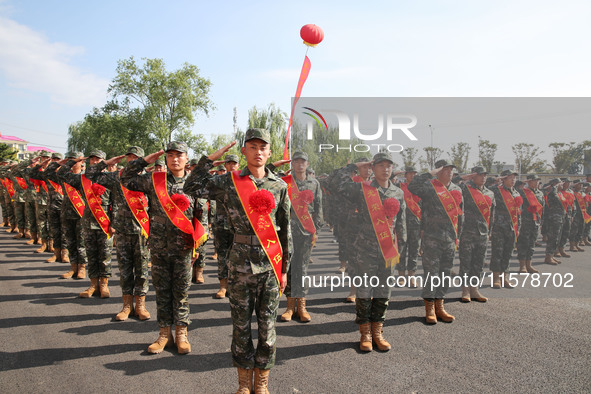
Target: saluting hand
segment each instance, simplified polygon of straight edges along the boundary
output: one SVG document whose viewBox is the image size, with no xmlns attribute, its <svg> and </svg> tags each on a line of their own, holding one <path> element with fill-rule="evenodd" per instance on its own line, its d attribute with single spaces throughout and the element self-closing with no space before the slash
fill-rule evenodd
<svg viewBox="0 0 591 394">
<path fill-rule="evenodd" d="M 359 169 L 368 169 L 372 164 L 373 166 L 373 161 L 369 162 L 362 162 L 354 163 L 357 167 Z"/>
<path fill-rule="evenodd" d="M 472 179 L 478 174 L 474 173 L 470 173 L 472 174 L 468 174 L 461 176 L 461 180 L 462 179 L 465 181 L 467 181 Z"/>
<path fill-rule="evenodd" d="M 144 157 L 144 159 L 148 164 L 155 163 L 162 154 L 164 154 L 164 150 L 160 150 L 156 152 L 151 154 Z"/>
<path fill-rule="evenodd" d="M 286 164 L 291 162 L 291 160 L 280 160 L 273 163 L 272 163 L 274 167 L 278 168 Z"/>
<path fill-rule="evenodd" d="M 435 176 L 445 167 L 438 167 L 440 168 L 436 168 L 431 171 L 430 172 L 431 175 Z"/>
<path fill-rule="evenodd" d="M 118 164 L 125 156 L 126 155 L 122 155 L 114 157 L 113 157 L 108 160 L 104 161 L 107 166 L 112 166 Z"/>
<path fill-rule="evenodd" d="M 213 153 L 208 156 L 209 160 L 215 161 L 219 159 L 237 143 L 237 141 L 235 140 L 233 141 L 227 145 L 219 149 Z"/>
<path fill-rule="evenodd" d="M 220 165 L 225 163 L 225 160 L 215 160 L 212 165 L 215 167 L 219 166 Z"/>
</svg>

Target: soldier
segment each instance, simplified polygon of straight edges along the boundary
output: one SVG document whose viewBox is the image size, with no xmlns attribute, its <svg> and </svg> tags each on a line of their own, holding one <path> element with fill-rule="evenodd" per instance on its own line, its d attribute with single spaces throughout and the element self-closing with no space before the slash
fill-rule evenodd
<svg viewBox="0 0 591 394">
<path fill-rule="evenodd" d="M 193 262 L 192 267 L 192 282 L 198 284 L 204 284 L 204 279 L 203 272 L 205 265 L 205 258 L 206 246 L 208 231 L 206 231 L 206 237 L 205 239 L 196 250 L 196 258 Z M 207 199 L 196 199 L 195 209 L 197 217 L 199 217 L 201 225 L 207 230 L 209 229 L 208 220 L 208 214 Z M 192 168 L 196 168 L 193 165 Z"/>
<path fill-rule="evenodd" d="M 30 236 L 30 240 L 25 243 L 29 245 L 36 244 L 41 244 L 41 239 L 40 241 L 37 219 L 37 209 L 36 205 L 37 191 L 36 186 L 30 177 L 30 173 L 31 167 L 35 165 L 29 158 L 20 163 L 17 170 L 17 174 L 26 181 L 26 187 L 24 196 L 25 200 L 25 214 L 26 222 L 25 227 Z"/>
<path fill-rule="evenodd" d="M 150 319 L 150 314 L 145 307 L 145 299 L 148 289 L 148 268 L 149 254 L 147 240 L 149 233 L 149 218 L 146 210 L 148 202 L 144 194 L 124 189 L 120 182 L 120 172 L 105 172 L 106 168 L 116 165 L 124 156 L 128 163 L 144 156 L 144 150 L 137 146 L 130 146 L 125 155 L 112 158 L 90 166 L 87 176 L 91 181 L 104 187 L 112 193 L 113 202 L 112 206 L 113 216 L 112 227 L 115 231 L 117 257 L 120 274 L 120 285 L 122 290 L 123 308 L 115 317 L 115 321 L 125 321 L 133 311 L 140 320 Z M 135 311 L 133 305 L 135 296 Z"/>
<path fill-rule="evenodd" d="M 276 318 L 280 295 L 286 285 L 291 249 L 290 210 L 291 206 L 286 183 L 264 167 L 271 154 L 269 132 L 264 129 L 249 129 L 246 133 L 242 153 L 246 156 L 247 168 L 220 176 L 209 175 L 209 170 L 218 164 L 217 160 L 234 145 L 235 141 L 206 157 L 202 157 L 195 171 L 191 174 L 184 187 L 185 192 L 200 197 L 222 201 L 227 210 L 230 227 L 234 232 L 234 241 L 228 257 L 229 296 L 233 325 L 232 355 L 233 363 L 238 369 L 239 393 L 251 393 L 253 368 L 255 392 L 267 392 L 269 373 L 275 362 Z M 258 342 L 256 351 L 252 342 L 251 323 L 253 310 L 256 311 L 258 326 Z"/>
<path fill-rule="evenodd" d="M 435 324 L 438 318 L 445 322 L 453 322 L 455 318 L 444 310 L 444 297 L 448 290 L 449 281 L 442 280 L 450 276 L 454 258 L 457 242 L 461 232 L 463 217 L 462 211 L 463 205 L 461 189 L 451 182 L 454 166 L 445 160 L 440 160 L 435 163 L 435 169 L 430 172 L 415 176 L 408 186 L 409 191 L 422 199 L 422 227 L 423 231 L 422 246 L 423 251 L 422 260 L 425 278 L 422 296 L 424 300 L 426 313 L 426 323 Z M 434 284 L 433 278 L 438 278 L 440 282 L 438 287 L 437 279 Z"/>
<path fill-rule="evenodd" d="M 591 222 L 591 217 L 587 212 L 586 208 L 585 195 L 582 191 L 584 182 L 578 179 L 573 182 L 574 208 L 573 222 L 569 239 L 570 243 L 570 251 L 577 252 L 582 252 L 585 250 L 579 246 L 582 241 L 585 223 Z"/>
<path fill-rule="evenodd" d="M 34 167 L 26 170 L 26 173 L 30 178 L 36 189 L 36 218 L 38 226 L 38 236 L 41 240 L 41 247 L 34 252 L 41 253 L 47 250 L 49 252 L 54 253 L 53 244 L 49 242 L 49 224 L 48 215 L 49 189 L 42 176 L 42 173 L 49 163 L 50 155 L 47 151 L 41 151 L 39 157 L 33 160 Z M 38 164 L 40 160 L 42 164 Z"/>
<path fill-rule="evenodd" d="M 483 167 L 478 166 L 471 168 L 471 174 L 461 177 L 466 182 L 461 185 L 464 204 L 464 223 L 459 242 L 460 276 L 467 280 L 463 283 L 461 301 L 466 302 L 476 301 L 481 302 L 487 302 L 487 298 L 481 295 L 478 289 L 483 270 L 487 246 L 493 225 L 496 202 L 494 193 L 484 186 L 488 174 Z"/>
<path fill-rule="evenodd" d="M 171 327 L 174 323 L 177 349 L 179 354 L 187 354 L 192 350 L 188 339 L 187 328 L 190 323 L 188 293 L 191 281 L 191 262 L 194 250 L 207 231 L 199 225 L 195 199 L 183 193 L 182 189 L 188 175 L 185 169 L 188 159 L 187 153 L 188 147 L 186 143 L 174 141 L 168 144 L 166 151 L 161 150 L 128 163 L 121 175 L 121 185 L 130 190 L 145 193 L 148 198 L 150 222 L 150 232 L 148 242 L 152 264 L 152 281 L 156 292 L 157 318 L 160 331 L 157 340 L 148 347 L 148 352 L 154 354 L 161 353 L 165 347 L 174 345 Z M 150 164 L 155 162 L 165 152 L 168 171 L 143 174 L 143 170 Z"/>
<path fill-rule="evenodd" d="M 521 212 L 521 226 L 517 242 L 518 258 L 520 265 L 519 273 L 539 273 L 538 270 L 532 267 L 532 259 L 534 251 L 535 242 L 539 235 L 545 201 L 543 194 L 538 188 L 541 179 L 534 174 L 529 174 L 526 178 L 527 187 L 525 187 L 519 192 L 523 201 L 523 206 Z"/>
<path fill-rule="evenodd" d="M 10 172 L 11 178 L 15 192 L 13 199 L 15 206 L 15 213 L 19 231 L 14 238 L 28 238 L 32 239 L 30 230 L 32 225 L 31 214 L 31 207 L 27 204 L 31 197 L 31 192 L 28 184 L 25 179 L 24 170 L 30 163 L 30 161 L 23 161 L 12 168 Z"/>
<path fill-rule="evenodd" d="M 63 154 L 55 152 L 51 156 L 50 162 L 45 169 L 45 170 L 39 173 L 42 179 L 46 184 L 49 190 L 48 217 L 50 236 L 50 241 L 54 250 L 54 255 L 45 261 L 48 263 L 59 262 L 70 263 L 68 250 L 66 246 L 65 233 L 63 229 L 62 223 L 63 189 L 62 185 L 56 181 L 57 175 L 54 173 L 59 166 L 58 162 L 63 159 Z"/>
<path fill-rule="evenodd" d="M 562 191 L 560 192 L 567 202 L 566 212 L 559 240 L 558 246 L 558 250 L 555 254 L 555 258 L 561 256 L 561 257 L 570 258 L 571 256 L 565 252 L 564 248 L 569 240 L 573 218 L 574 212 L 574 208 L 575 198 L 573 193 L 570 188 L 571 184 L 571 180 L 568 178 L 561 178 L 562 183 Z"/>
<path fill-rule="evenodd" d="M 3 223 L 3 227 L 10 227 L 9 210 L 8 206 L 10 205 L 9 199 L 10 197 L 8 193 L 7 187 L 5 183 L 4 167 L 6 167 L 9 163 L 9 159 L 1 159 L 0 162 L 0 204 L 2 209 Z"/>
<path fill-rule="evenodd" d="M 280 317 L 282 321 L 290 321 L 296 312 L 301 322 L 310 322 L 311 318 L 306 308 L 306 296 L 308 292 L 308 286 L 302 283 L 302 278 L 306 276 L 313 246 L 319 230 L 323 226 L 322 216 L 322 192 L 319 182 L 308 175 L 307 170 L 309 165 L 308 156 L 305 152 L 295 152 L 292 156 L 292 175 L 282 178 L 288 185 L 292 210 L 290 223 L 294 250 L 290 260 L 290 266 L 287 277 L 287 284 L 285 290 L 285 294 L 287 298 L 287 309 Z"/>
<path fill-rule="evenodd" d="M 555 178 L 549 181 L 549 188 L 545 197 L 546 204 L 544 212 L 544 222 L 546 229 L 547 240 L 545 264 L 554 265 L 560 264 L 559 260 L 555 259 L 554 255 L 557 250 L 562 227 L 565 219 L 568 203 L 562 193 L 560 193 L 562 186 L 561 179 Z"/>
<path fill-rule="evenodd" d="M 591 177 L 591 175 L 587 175 L 587 180 L 584 185 L 586 197 L 585 196 L 587 206 L 586 210 L 590 217 L 591 215 L 591 183 L 588 182 Z M 583 236 L 583 244 L 587 246 L 591 246 L 591 220 L 585 224 Z"/>
<path fill-rule="evenodd" d="M 391 285 L 387 285 L 388 278 L 392 276 L 394 268 L 400 257 L 396 248 L 395 239 L 406 241 L 406 226 L 404 193 L 390 181 L 393 167 L 393 160 L 388 153 L 377 153 L 371 162 L 359 162 L 337 170 L 335 176 L 339 194 L 351 202 L 358 212 L 357 221 L 354 225 L 357 232 L 357 236 L 353 247 L 356 252 L 354 259 L 355 275 L 359 276 L 378 277 L 380 285 L 374 287 L 365 283 L 357 287 L 356 308 L 356 319 L 361 335 L 359 348 L 363 351 L 371 351 L 373 341 L 381 351 L 388 351 L 392 347 L 383 336 L 383 326 L 391 292 Z M 375 177 L 370 184 L 354 182 L 349 175 L 356 168 L 371 167 Z"/>
<path fill-rule="evenodd" d="M 82 219 L 82 229 L 88 266 L 88 274 L 91 284 L 87 290 L 78 295 L 82 298 L 89 298 L 99 292 L 101 298 L 110 298 L 110 292 L 108 285 L 108 281 L 112 274 L 111 269 L 111 253 L 113 246 L 112 236 L 114 232 L 111 226 L 112 214 L 110 208 L 112 204 L 111 192 L 100 185 L 95 184 L 84 174 L 77 174 L 70 170 L 76 165 L 85 161 L 85 157 L 61 161 L 62 166 L 57 172 L 58 176 L 64 183 L 77 191 L 82 197 L 85 204 Z M 88 157 L 90 165 L 94 165 L 104 160 L 106 156 L 102 150 L 92 150 Z M 70 196 L 74 192 L 66 186 L 66 190 Z M 77 268 L 84 271 L 84 265 Z"/>
<path fill-rule="evenodd" d="M 166 164 L 164 159 L 163 158 L 159 158 L 154 164 L 153 169 L 154 172 L 166 172 Z"/>
</svg>

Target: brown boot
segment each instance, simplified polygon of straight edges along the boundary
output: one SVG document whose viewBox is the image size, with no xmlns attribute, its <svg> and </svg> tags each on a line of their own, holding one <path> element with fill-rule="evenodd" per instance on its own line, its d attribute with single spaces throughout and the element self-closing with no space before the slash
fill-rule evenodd
<svg viewBox="0 0 591 394">
<path fill-rule="evenodd" d="M 466 286 L 462 286 L 462 289 L 461 302 L 466 303 L 467 303 L 471 302 L 470 287 Z"/>
<path fill-rule="evenodd" d="M 269 394 L 268 388 L 268 384 L 270 369 L 264 369 L 254 368 L 254 394 Z"/>
<path fill-rule="evenodd" d="M 417 288 L 416 279 L 415 277 L 416 271 L 408 271 L 408 279 L 409 277 L 408 283 L 410 288 Z"/>
<path fill-rule="evenodd" d="M 216 294 L 215 296 L 217 299 L 221 299 L 225 298 L 227 290 L 228 284 L 228 279 L 226 278 L 222 279 L 220 279 L 220 288 Z"/>
<path fill-rule="evenodd" d="M 527 270 L 525 260 L 519 260 L 520 266 L 519 273 L 527 273 Z"/>
<path fill-rule="evenodd" d="M 12 237 L 15 239 L 17 239 L 24 238 L 24 234 L 21 230 L 20 228 L 16 231 L 18 231 L 16 235 Z"/>
<path fill-rule="evenodd" d="M 469 288 L 470 296 L 472 300 L 483 303 L 488 301 L 488 298 L 484 297 L 479 291 L 478 287 L 476 286 L 474 286 Z"/>
<path fill-rule="evenodd" d="M 579 243 L 575 242 L 575 246 L 578 251 L 580 252 L 584 252 L 586 250 L 584 249 L 583 249 Z"/>
<path fill-rule="evenodd" d="M 371 323 L 363 323 L 365 324 L 360 324 L 359 328 L 361 336 L 360 339 L 360 350 L 365 352 L 369 352 L 372 351 L 372 340 Z"/>
<path fill-rule="evenodd" d="M 157 354 L 162 352 L 166 346 L 174 346 L 174 340 L 172 336 L 171 327 L 169 326 L 167 327 L 160 327 L 159 335 L 156 341 L 148 347 L 148 352 L 153 354 Z"/>
<path fill-rule="evenodd" d="M 195 283 L 199 284 L 203 284 L 204 282 L 203 272 L 203 268 L 197 267 L 192 268 L 194 269 Z"/>
<path fill-rule="evenodd" d="M 253 369 L 236 368 L 238 369 L 238 378 L 239 386 L 237 394 L 250 394 L 252 390 L 253 382 Z"/>
<path fill-rule="evenodd" d="M 348 303 L 355 303 L 356 299 L 356 288 L 353 286 L 351 286 L 350 293 L 346 298 L 345 302 Z"/>
<path fill-rule="evenodd" d="M 506 272 L 502 274 L 503 281 L 502 279 L 502 286 L 505 288 L 512 289 L 516 287 L 510 283 L 510 278 L 508 273 Z"/>
<path fill-rule="evenodd" d="M 285 312 L 279 318 L 283 321 L 291 321 L 295 310 L 296 304 L 296 298 L 291 297 L 287 297 L 287 308 Z"/>
<path fill-rule="evenodd" d="M 69 254 L 69 252 L 67 248 L 62 248 L 61 251 L 61 261 L 64 263 L 70 263 Z"/>
<path fill-rule="evenodd" d="M 347 262 L 345 261 L 340 261 L 340 266 L 337 271 L 340 273 L 342 273 L 346 271 L 346 266 Z"/>
<path fill-rule="evenodd" d="M 101 298 L 110 298 L 110 291 L 108 287 L 108 280 L 110 280 L 106 277 L 101 277 L 99 281 L 99 285 L 100 295 Z"/>
<path fill-rule="evenodd" d="M 78 272 L 76 276 L 77 279 L 82 279 L 86 278 L 86 268 L 85 264 L 78 264 Z"/>
<path fill-rule="evenodd" d="M 371 327 L 373 343 L 375 343 L 380 351 L 388 351 L 391 349 L 391 345 L 387 342 L 383 336 L 383 322 L 372 322 Z"/>
<path fill-rule="evenodd" d="M 449 323 L 453 322 L 454 321 L 455 317 L 446 312 L 444 308 L 444 300 L 442 299 L 435 299 L 435 311 L 436 317 L 444 322 Z"/>
<path fill-rule="evenodd" d="M 587 240 L 589 239 L 585 239 L 583 240 L 584 244 L 584 245 L 589 246 L 591 246 L 591 241 Z"/>
<path fill-rule="evenodd" d="M 54 253 L 53 240 L 51 239 L 50 238 L 47 242 L 47 247 L 46 252 L 49 253 Z"/>
<path fill-rule="evenodd" d="M 556 263 L 557 264 L 561 264 L 561 261 L 554 257 L 552 257 L 552 261 Z"/>
<path fill-rule="evenodd" d="M 123 302 L 123 307 L 121 311 L 115 316 L 115 320 L 119 321 L 123 321 L 127 320 L 133 309 L 133 296 L 131 295 L 124 295 L 122 296 Z"/>
<path fill-rule="evenodd" d="M 58 249 L 54 248 L 54 255 L 46 260 L 47 263 L 51 263 L 59 261 L 61 261 L 61 249 Z"/>
<path fill-rule="evenodd" d="M 437 322 L 437 318 L 435 312 L 434 306 L 434 302 L 426 299 L 424 299 L 426 316 L 426 323 L 429 324 L 436 324 Z"/>
<path fill-rule="evenodd" d="M 188 340 L 187 335 L 187 326 L 181 325 L 176 327 L 175 333 L 175 337 L 177 348 L 178 354 L 187 354 L 191 352 L 191 346 Z"/>
<path fill-rule="evenodd" d="M 38 239 L 37 234 L 38 233 L 29 233 L 29 236 L 30 240 L 25 243 L 28 245 L 32 245 L 36 243 Z M 27 236 L 28 229 L 25 233 L 25 239 Z"/>
<path fill-rule="evenodd" d="M 150 314 L 145 307 L 145 296 L 135 296 L 135 313 L 141 321 L 142 320 L 147 320 L 151 318 Z"/>
<path fill-rule="evenodd" d="M 71 267 L 69 271 L 61 275 L 61 278 L 65 279 L 69 279 L 73 277 L 73 276 L 77 274 L 78 266 L 76 263 L 71 263 Z"/>
<path fill-rule="evenodd" d="M 568 258 L 572 257 L 570 255 L 565 252 L 563 247 L 559 247 L 561 248 L 558 248 L 559 255 L 562 257 Z"/>
<path fill-rule="evenodd" d="M 212 256 L 213 261 L 214 260 L 217 260 L 218 258 L 218 254 L 216 253 L 215 252 Z"/>
<path fill-rule="evenodd" d="M 311 318 L 309 314 L 306 309 L 306 299 L 304 298 L 297 298 L 297 313 L 299 318 L 301 322 L 307 322 L 311 321 Z"/>
<path fill-rule="evenodd" d="M 500 289 L 501 287 L 501 279 L 500 277 L 501 273 L 499 272 L 493 272 L 493 285 L 492 287 L 496 289 Z"/>
<path fill-rule="evenodd" d="M 558 264 L 553 257 L 552 254 L 546 254 L 545 260 L 544 262 L 545 264 L 554 265 L 558 265 Z"/>
<path fill-rule="evenodd" d="M 80 298 L 89 298 L 94 295 L 98 295 L 99 290 L 98 289 L 99 278 L 91 278 L 90 281 L 91 283 L 89 288 L 83 292 L 82 291 L 79 295 Z"/>
<path fill-rule="evenodd" d="M 532 273 L 539 273 L 540 271 L 532 267 L 532 262 L 531 260 L 527 260 L 525 261 L 526 265 L 526 268 L 527 272 L 531 274 Z"/>
<path fill-rule="evenodd" d="M 47 248 L 47 240 L 42 240 L 42 243 L 40 247 L 36 251 L 35 249 L 35 253 L 40 253 L 44 252 Z"/>
<path fill-rule="evenodd" d="M 7 232 L 12 233 L 16 232 L 17 230 L 18 232 L 17 228 L 16 223 L 12 223 L 14 224 L 11 224 L 11 226 L 10 230 L 7 230 Z"/>
<path fill-rule="evenodd" d="M 30 230 L 26 229 L 25 230 L 23 236 L 23 238 L 31 239 L 31 234 Z"/>
<path fill-rule="evenodd" d="M 576 243 L 571 241 L 569 244 L 569 251 L 574 252 L 579 252 L 578 247 L 577 249 Z"/>
</svg>

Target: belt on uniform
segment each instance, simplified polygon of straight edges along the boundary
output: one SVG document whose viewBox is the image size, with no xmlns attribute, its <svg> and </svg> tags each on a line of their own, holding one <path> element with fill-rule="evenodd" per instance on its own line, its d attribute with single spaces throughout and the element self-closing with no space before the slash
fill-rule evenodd
<svg viewBox="0 0 591 394">
<path fill-rule="evenodd" d="M 259 245 L 260 245 L 260 243 L 256 235 L 248 235 L 234 234 L 234 239 L 232 240 L 236 243 L 250 245 L 254 246 Z"/>
</svg>

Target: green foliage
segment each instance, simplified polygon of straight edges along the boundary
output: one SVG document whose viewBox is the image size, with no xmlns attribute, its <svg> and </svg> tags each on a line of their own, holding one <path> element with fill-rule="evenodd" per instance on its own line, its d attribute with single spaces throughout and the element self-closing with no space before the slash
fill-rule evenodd
<svg viewBox="0 0 591 394">
<path fill-rule="evenodd" d="M 552 171 L 557 174 L 579 174 L 583 168 L 582 164 L 584 160 L 585 151 L 591 148 L 591 140 L 586 140 L 578 144 L 574 142 L 567 143 L 557 142 L 549 144 L 553 151 Z"/>
<path fill-rule="evenodd" d="M 425 158 L 420 160 L 421 166 L 424 168 L 428 168 L 429 170 L 433 170 L 435 166 L 435 161 L 436 163 L 444 152 L 440 148 L 432 147 L 425 147 L 423 149 L 425 153 Z"/>
<path fill-rule="evenodd" d="M 254 106 L 249 110 L 248 117 L 248 122 L 247 129 L 252 128 L 261 128 L 266 129 L 270 132 L 271 142 L 271 149 L 272 155 L 268 162 L 274 162 L 282 159 L 287 130 L 288 119 L 288 115 L 273 103 L 272 103 L 265 109 L 260 109 Z M 243 146 L 244 141 L 244 137 L 242 137 L 242 144 L 239 146 Z"/>
<path fill-rule="evenodd" d="M 469 144 L 464 142 L 459 142 L 461 143 L 457 143 L 451 147 L 451 152 L 449 153 L 450 161 L 456 166 L 459 173 L 466 173 L 467 171 L 469 154 L 471 149 Z"/>
<path fill-rule="evenodd" d="M 487 172 L 492 172 L 494 163 L 496 164 L 494 159 L 498 147 L 496 143 L 492 143 L 488 140 L 484 140 L 479 138 L 478 151 L 479 156 L 479 160 L 478 164 L 486 169 Z"/>
<path fill-rule="evenodd" d="M 532 172 L 545 172 L 547 165 L 544 160 L 542 160 L 538 157 L 544 152 L 532 144 L 524 143 L 519 143 L 512 146 L 512 150 L 515 155 L 515 168 L 519 173 L 524 174 Z"/>
<path fill-rule="evenodd" d="M 402 158 L 404 167 L 417 167 L 417 161 L 418 149 L 413 147 L 409 147 L 411 148 L 405 148 L 400 154 Z"/>
<path fill-rule="evenodd" d="M 17 158 L 18 150 L 16 149 L 10 148 L 7 144 L 1 143 L 0 144 L 0 160 L 14 160 Z"/>
</svg>

